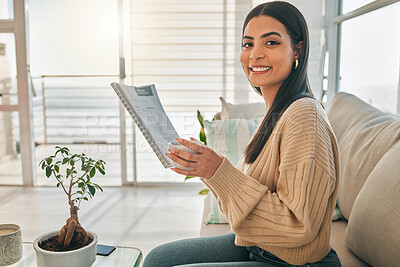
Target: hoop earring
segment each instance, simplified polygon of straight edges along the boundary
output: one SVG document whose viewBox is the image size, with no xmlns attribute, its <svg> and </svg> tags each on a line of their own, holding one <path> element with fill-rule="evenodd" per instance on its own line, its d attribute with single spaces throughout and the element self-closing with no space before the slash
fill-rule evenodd
<svg viewBox="0 0 400 267">
<path fill-rule="evenodd" d="M 297 69 L 298 65 L 298 58 L 297 60 L 296 58 L 295 63 L 294 69 Z"/>
</svg>

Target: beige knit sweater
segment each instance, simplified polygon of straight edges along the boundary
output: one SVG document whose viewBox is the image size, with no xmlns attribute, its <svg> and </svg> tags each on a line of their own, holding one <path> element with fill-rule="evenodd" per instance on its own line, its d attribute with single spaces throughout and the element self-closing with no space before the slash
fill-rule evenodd
<svg viewBox="0 0 400 267">
<path fill-rule="evenodd" d="M 323 108 L 316 100 L 309 98 L 302 98 L 292 103 L 280 118 L 266 144 L 253 164 L 244 164 L 244 156 L 239 162 L 236 168 L 225 158 L 220 166 L 212 177 L 208 179 L 201 179 L 210 189 L 216 197 L 220 207 L 226 216 L 236 237 L 235 243 L 240 246 L 257 246 L 270 252 L 288 263 L 295 265 L 300 265 L 319 261 L 327 255 L 331 249 L 330 244 L 331 218 L 335 204 L 338 191 L 339 173 L 339 153 L 336 139 Z"/>
</svg>

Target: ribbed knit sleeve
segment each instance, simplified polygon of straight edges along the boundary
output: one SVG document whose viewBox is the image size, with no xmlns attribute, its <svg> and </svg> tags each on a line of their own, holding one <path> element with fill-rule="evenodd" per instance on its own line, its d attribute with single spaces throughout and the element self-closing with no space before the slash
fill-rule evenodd
<svg viewBox="0 0 400 267">
<path fill-rule="evenodd" d="M 301 264 L 313 257 L 318 258 L 329 250 L 329 232 L 318 237 L 321 247 L 316 246 L 314 250 L 320 249 L 319 253 L 315 253 L 311 256 L 306 254 L 311 252 L 295 250 L 312 242 L 323 228 L 326 233 L 331 229 L 321 225 L 330 221 L 330 215 L 333 209 L 336 189 L 336 171 L 333 138 L 329 126 L 319 114 L 315 102 L 304 104 L 300 102 L 291 105 L 281 118 L 262 152 L 253 164 L 251 176 L 235 167 L 226 158 L 211 178 L 202 180 L 213 192 L 216 196 L 221 209 L 226 216 L 241 245 L 257 245 L 269 251 L 293 264 Z M 274 179 L 274 192 L 263 183 L 267 179 Z M 277 166 L 267 164 L 276 161 Z M 272 173 L 278 177 L 270 177 Z"/>
<path fill-rule="evenodd" d="M 295 166 L 281 170 L 277 192 L 272 192 L 252 178 L 247 176 L 233 166 L 225 159 L 213 178 L 205 181 L 218 196 L 219 205 L 230 223 L 234 232 L 242 238 L 251 242 L 260 244 L 289 247 L 297 247 L 310 242 L 317 232 L 325 214 L 328 199 L 335 186 L 334 181 L 330 179 L 326 172 L 317 165 L 314 160 L 300 162 Z"/>
</svg>

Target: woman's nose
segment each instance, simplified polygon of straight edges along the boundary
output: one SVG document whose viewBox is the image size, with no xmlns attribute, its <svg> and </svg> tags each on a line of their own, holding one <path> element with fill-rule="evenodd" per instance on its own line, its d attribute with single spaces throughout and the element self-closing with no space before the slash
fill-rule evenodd
<svg viewBox="0 0 400 267">
<path fill-rule="evenodd" d="M 252 50 L 250 55 L 250 59 L 255 60 L 261 59 L 265 56 L 262 50 L 262 49 L 255 45 Z"/>
</svg>

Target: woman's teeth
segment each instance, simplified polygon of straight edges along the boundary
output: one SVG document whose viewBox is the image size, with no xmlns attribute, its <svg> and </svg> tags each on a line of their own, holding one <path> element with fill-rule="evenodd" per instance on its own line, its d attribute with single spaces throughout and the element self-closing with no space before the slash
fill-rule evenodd
<svg viewBox="0 0 400 267">
<path fill-rule="evenodd" d="M 266 71 L 272 68 L 270 67 L 254 67 L 256 68 L 252 68 L 251 67 L 252 71 L 256 71 L 257 73 L 257 71 L 261 72 L 262 71 Z"/>
</svg>

